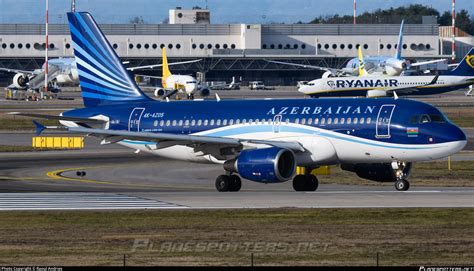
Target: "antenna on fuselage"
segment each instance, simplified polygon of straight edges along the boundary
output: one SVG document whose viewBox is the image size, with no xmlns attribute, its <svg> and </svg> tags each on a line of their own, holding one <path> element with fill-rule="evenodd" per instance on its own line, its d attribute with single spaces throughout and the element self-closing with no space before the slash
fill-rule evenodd
<svg viewBox="0 0 474 271">
<path fill-rule="evenodd" d="M 215 94 L 217 102 L 219 102 L 221 99 L 217 93 Z"/>
<path fill-rule="evenodd" d="M 393 91 L 394 98 L 396 101 L 399 97 L 395 91 Z"/>
</svg>

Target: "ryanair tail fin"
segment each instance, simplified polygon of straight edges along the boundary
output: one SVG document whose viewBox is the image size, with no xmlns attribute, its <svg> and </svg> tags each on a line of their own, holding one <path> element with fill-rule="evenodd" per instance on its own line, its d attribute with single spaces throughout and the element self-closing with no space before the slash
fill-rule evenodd
<svg viewBox="0 0 474 271">
<path fill-rule="evenodd" d="M 404 20 L 402 20 L 400 27 L 399 37 L 398 38 L 397 49 L 396 53 L 394 57 L 399 60 L 403 59 L 402 58 L 401 54 L 403 46 L 403 34 L 404 24 Z"/>
<path fill-rule="evenodd" d="M 449 71 L 449 75 L 462 76 L 474 76 L 474 47 L 469 50 L 469 51 L 456 68 L 450 72 Z"/>
<path fill-rule="evenodd" d="M 163 70 L 162 75 L 163 79 L 165 79 L 171 75 L 171 73 L 169 69 L 168 62 L 167 58 L 166 49 L 164 46 L 162 49 L 162 58 Z"/>
<path fill-rule="evenodd" d="M 358 52 L 359 68 L 359 77 L 368 75 L 367 74 L 367 72 L 365 68 L 363 57 L 361 46 L 358 47 Z"/>
<path fill-rule="evenodd" d="M 88 12 L 68 12 L 68 18 L 75 58 L 77 66 L 84 104 L 87 107 L 129 102 L 139 102 L 151 100 L 139 88 L 123 66 L 120 60 L 93 18 Z"/>
</svg>

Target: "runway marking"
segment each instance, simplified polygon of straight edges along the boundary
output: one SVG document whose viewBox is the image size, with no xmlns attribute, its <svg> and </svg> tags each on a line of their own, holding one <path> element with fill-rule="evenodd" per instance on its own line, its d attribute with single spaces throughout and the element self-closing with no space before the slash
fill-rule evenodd
<svg viewBox="0 0 474 271">
<path fill-rule="evenodd" d="M 63 169 L 47 172 L 46 175 L 50 178 L 56 180 L 74 181 L 78 182 L 89 183 L 103 184 L 120 186 L 135 187 L 161 188 L 165 188 L 172 189 L 170 188 L 179 189 L 201 189 L 206 191 L 213 190 L 207 187 L 187 186 L 161 185 L 134 184 L 114 183 L 115 182 L 102 181 L 87 179 L 67 177 L 60 175 L 65 172 L 70 171 L 75 171 L 91 169 L 96 169 L 101 168 L 112 167 L 114 166 L 103 166 L 99 167 L 93 167 L 71 168 Z"/>
<path fill-rule="evenodd" d="M 69 193 L 0 193 L 0 211 L 35 210 L 103 210 L 126 209 L 184 209 L 189 207 L 182 205 L 172 203 L 149 199 L 121 194 L 99 193 L 82 193 L 73 192 Z"/>
</svg>

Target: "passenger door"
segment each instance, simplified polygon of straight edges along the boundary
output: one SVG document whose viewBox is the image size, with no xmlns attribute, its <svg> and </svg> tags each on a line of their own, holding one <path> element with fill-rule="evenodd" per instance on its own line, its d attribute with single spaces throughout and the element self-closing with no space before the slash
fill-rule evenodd
<svg viewBox="0 0 474 271">
<path fill-rule="evenodd" d="M 379 138 L 389 138 L 391 137 L 390 132 L 390 125 L 392 116 L 395 106 L 396 105 L 383 105 L 380 109 L 377 117 L 376 128 L 376 137 Z"/>
<path fill-rule="evenodd" d="M 275 115 L 273 121 L 273 132 L 275 133 L 279 133 L 280 131 L 280 127 L 282 119 L 282 116 L 280 115 Z"/>
<path fill-rule="evenodd" d="M 128 129 L 129 131 L 138 132 L 140 131 L 140 121 L 145 109 L 146 108 L 134 108 L 131 113 L 130 116 L 128 125 Z"/>
</svg>

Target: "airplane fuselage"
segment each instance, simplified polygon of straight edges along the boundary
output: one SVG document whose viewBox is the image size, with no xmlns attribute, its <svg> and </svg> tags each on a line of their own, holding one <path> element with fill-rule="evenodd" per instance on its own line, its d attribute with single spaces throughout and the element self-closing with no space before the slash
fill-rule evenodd
<svg viewBox="0 0 474 271">
<path fill-rule="evenodd" d="M 367 96 L 367 91 L 376 90 L 387 90 L 401 88 L 405 89 L 397 95 L 425 95 L 442 93 L 459 89 L 465 88 L 474 83 L 474 78 L 465 76 L 439 76 L 437 80 L 434 84 L 429 85 L 435 76 L 402 76 L 382 77 L 378 76 L 362 77 L 323 78 L 314 80 L 300 87 L 298 91 L 315 97 L 334 96 Z"/>
<path fill-rule="evenodd" d="M 307 150 L 296 155 L 300 166 L 308 165 L 312 166 L 345 163 L 388 163 L 394 161 L 422 161 L 436 159 L 450 155 L 462 149 L 466 143 L 465 134 L 457 127 L 448 121 L 440 111 L 425 103 L 399 99 L 385 99 L 336 99 L 267 100 L 176 102 L 150 102 L 109 106 L 92 107 L 64 112 L 63 115 L 85 118 L 98 117 L 107 120 L 106 129 L 142 132 L 200 135 L 231 138 L 298 142 Z M 170 158 L 189 161 L 222 163 L 226 160 L 233 158 L 225 155 L 218 156 L 204 155 L 205 152 L 196 151 L 195 146 L 167 146 L 161 143 L 143 141 L 123 140 L 118 143 L 128 147 Z M 420 122 L 423 116 L 430 118 L 429 122 Z M 74 123 L 62 121 L 66 126 L 74 126 Z"/>
</svg>

